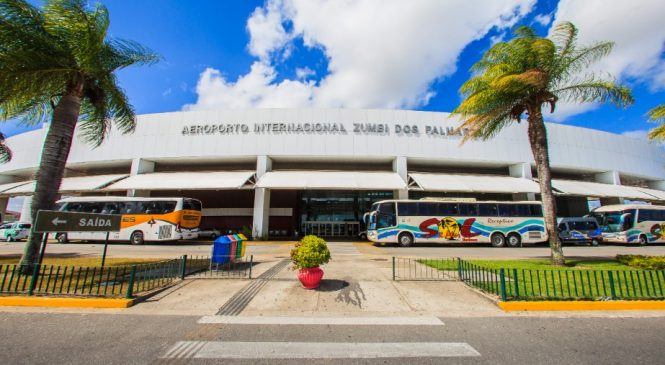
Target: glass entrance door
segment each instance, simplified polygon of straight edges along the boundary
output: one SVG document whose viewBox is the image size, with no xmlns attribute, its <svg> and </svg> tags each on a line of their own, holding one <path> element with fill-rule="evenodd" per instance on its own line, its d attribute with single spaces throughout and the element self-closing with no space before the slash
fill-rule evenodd
<svg viewBox="0 0 665 365">
<path fill-rule="evenodd" d="M 387 199 L 392 199 L 393 195 L 392 191 L 318 191 L 304 191 L 299 194 L 300 228 L 304 234 L 311 234 L 328 237 L 356 237 L 360 231 L 365 230 L 362 220 L 363 214 L 368 211 L 372 204 L 377 201 Z"/>
</svg>

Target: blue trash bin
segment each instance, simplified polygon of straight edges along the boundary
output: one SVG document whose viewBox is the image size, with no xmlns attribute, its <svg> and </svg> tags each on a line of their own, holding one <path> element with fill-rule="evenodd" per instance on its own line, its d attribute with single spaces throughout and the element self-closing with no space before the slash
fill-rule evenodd
<svg viewBox="0 0 665 365">
<path fill-rule="evenodd" d="M 234 254 L 235 248 L 237 244 L 232 235 L 228 235 L 224 236 L 221 236 L 213 241 L 212 254 L 211 262 L 214 264 L 223 264 L 227 263 L 231 260 L 231 256 Z"/>
</svg>

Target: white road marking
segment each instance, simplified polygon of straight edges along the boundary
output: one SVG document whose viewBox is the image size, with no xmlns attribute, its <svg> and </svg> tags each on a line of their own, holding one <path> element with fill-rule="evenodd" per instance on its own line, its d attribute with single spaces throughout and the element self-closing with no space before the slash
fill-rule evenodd
<svg viewBox="0 0 665 365">
<path fill-rule="evenodd" d="M 351 316 L 341 317 L 281 317 L 259 316 L 226 316 L 214 315 L 212 316 L 205 316 L 199 319 L 198 323 L 215 324 L 233 324 L 256 325 L 367 325 L 365 326 L 374 325 L 382 326 L 399 325 L 432 326 L 440 326 L 445 324 L 440 319 L 434 316 L 410 316 L 388 317 L 355 317 Z"/>
<path fill-rule="evenodd" d="M 317 358 L 335 359 L 356 358 L 394 358 L 407 357 L 411 358 L 434 357 L 463 357 L 480 356 L 482 355 L 467 343 L 442 343 L 438 342 L 364 343 L 308 342 L 219 342 L 186 341 L 178 343 L 161 358 L 190 358 L 213 359 L 294 359 Z"/>
</svg>

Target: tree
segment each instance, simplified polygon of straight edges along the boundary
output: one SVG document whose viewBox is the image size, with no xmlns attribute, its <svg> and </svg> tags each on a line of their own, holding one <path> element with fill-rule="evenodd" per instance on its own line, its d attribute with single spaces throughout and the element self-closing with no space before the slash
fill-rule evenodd
<svg viewBox="0 0 665 365">
<path fill-rule="evenodd" d="M 654 108 L 648 111 L 649 120 L 655 122 L 661 122 L 661 125 L 649 131 L 648 136 L 649 140 L 658 140 L 662 141 L 665 140 L 665 104 L 654 107 Z"/>
<path fill-rule="evenodd" d="M 43 146 L 39 168 L 35 176 L 36 186 L 33 197 L 31 215 L 34 220 L 38 209 L 53 209 L 57 196 L 77 123 L 81 137 L 94 147 L 101 145 L 114 123 L 119 132 L 130 133 L 135 129 L 135 113 L 122 89 L 118 85 L 114 71 L 136 64 L 152 64 L 159 58 L 146 48 L 132 41 L 107 38 L 109 15 L 107 10 L 101 3 L 89 8 L 84 0 L 48 0 L 40 10 L 24 0 L 0 0 L 0 119 L 18 118 L 29 125 L 44 122 L 50 116 L 50 124 Z M 21 260 L 22 265 L 30 265 L 36 262 L 39 246 L 39 236 L 31 233 Z"/>
<path fill-rule="evenodd" d="M 545 224 L 549 237 L 552 264 L 564 265 L 565 261 L 556 230 L 556 207 L 551 185 L 551 174 L 546 127 L 543 120 L 542 107 L 548 104 L 552 113 L 558 101 L 575 102 L 609 102 L 623 107 L 634 102 L 628 87 L 617 85 L 613 80 L 600 77 L 591 73 L 584 73 L 588 66 L 609 53 L 613 47 L 612 42 L 601 42 L 585 47 L 578 46 L 576 41 L 577 29 L 572 23 L 565 22 L 556 26 L 549 38 L 538 37 L 532 28 L 524 26 L 516 29 L 512 40 L 495 44 L 472 68 L 474 75 L 460 87 L 464 99 L 451 115 L 460 115 L 462 122 L 457 130 L 467 130 L 463 143 L 470 139 L 488 140 L 513 122 L 521 122 L 523 114 L 527 114 L 528 137 L 537 169 L 538 180 L 544 209 Z"/>
<path fill-rule="evenodd" d="M 0 132 L 0 164 L 9 162 L 12 158 L 12 152 L 10 148 L 5 144 L 5 140 L 6 138 L 4 134 Z"/>
</svg>

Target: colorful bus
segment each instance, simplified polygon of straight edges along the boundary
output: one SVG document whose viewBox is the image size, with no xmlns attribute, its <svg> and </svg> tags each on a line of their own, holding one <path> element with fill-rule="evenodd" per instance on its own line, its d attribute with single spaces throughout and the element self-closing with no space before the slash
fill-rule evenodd
<svg viewBox="0 0 665 365">
<path fill-rule="evenodd" d="M 640 245 L 645 245 L 649 243 L 658 243 L 665 242 L 664 233 L 665 235 L 665 206 L 661 206 L 640 204 L 622 204 L 620 205 L 614 205 L 602 206 L 593 210 L 590 215 L 595 218 L 601 226 L 602 236 L 604 242 L 626 243 L 636 243 Z"/>
<path fill-rule="evenodd" d="M 415 243 L 490 243 L 496 247 L 508 246 L 517 247 L 526 244 L 546 241 L 547 237 L 541 203 L 532 201 L 486 201 L 480 202 L 472 201 L 428 200 L 386 200 L 375 203 L 367 216 L 368 224 L 368 239 L 374 242 L 396 243 L 400 246 L 407 247 Z"/>
<path fill-rule="evenodd" d="M 185 236 L 196 236 L 187 233 L 199 226 L 202 214 L 202 205 L 199 200 L 187 198 L 149 198 L 104 196 L 106 197 L 74 197 L 63 199 L 57 202 L 57 209 L 61 211 L 86 213 L 117 214 L 122 215 L 121 232 L 111 232 L 108 240 L 121 241 L 128 241 L 132 244 L 139 245 L 145 242 L 173 241 L 181 239 Z M 72 240 L 104 240 L 106 232 L 64 232 L 55 234 L 55 238 L 62 243 Z"/>
</svg>

